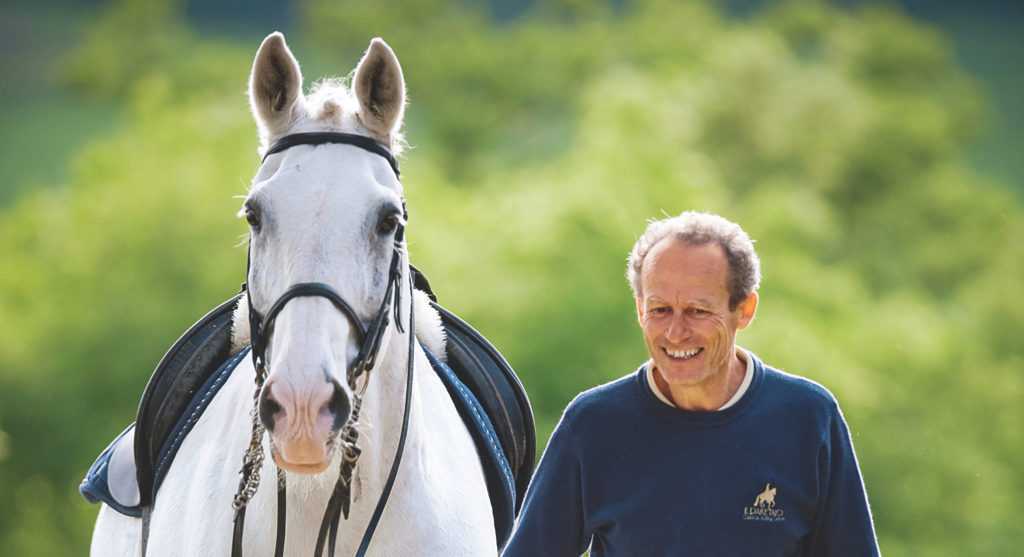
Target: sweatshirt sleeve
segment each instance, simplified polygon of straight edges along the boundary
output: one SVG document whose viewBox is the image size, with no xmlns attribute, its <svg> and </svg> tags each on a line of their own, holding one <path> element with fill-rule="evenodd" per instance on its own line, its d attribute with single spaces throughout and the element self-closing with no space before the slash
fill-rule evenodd
<svg viewBox="0 0 1024 557">
<path fill-rule="evenodd" d="M 864 484 L 853 447 L 848 427 L 838 406 L 833 399 L 834 406 L 827 439 L 819 455 L 819 476 L 823 484 L 821 488 L 824 496 L 819 506 L 809 554 L 832 557 L 853 557 L 876 556 L 880 554 Z"/>
<path fill-rule="evenodd" d="M 573 441 L 573 432 L 569 426 L 568 410 L 556 427 L 550 439 L 527 491 L 521 513 L 508 543 L 502 553 L 502 557 L 535 557 L 540 555 L 555 557 L 577 557 L 583 554 L 590 543 L 590 535 L 585 533 L 581 481 L 581 461 Z"/>
</svg>

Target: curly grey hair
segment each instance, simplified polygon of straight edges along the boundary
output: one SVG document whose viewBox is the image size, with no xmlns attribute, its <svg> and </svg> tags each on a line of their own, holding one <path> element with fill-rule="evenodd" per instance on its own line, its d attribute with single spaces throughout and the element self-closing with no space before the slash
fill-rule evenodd
<svg viewBox="0 0 1024 557">
<path fill-rule="evenodd" d="M 635 297 L 639 299 L 642 295 L 641 273 L 644 261 L 650 250 L 659 242 L 669 236 L 691 245 L 717 244 L 723 248 L 730 271 L 728 287 L 730 294 L 730 310 L 734 310 L 742 301 L 757 290 L 760 282 L 760 262 L 749 236 L 739 225 L 717 215 L 688 211 L 676 216 L 650 222 L 642 236 L 636 242 L 629 256 L 626 275 Z"/>
</svg>

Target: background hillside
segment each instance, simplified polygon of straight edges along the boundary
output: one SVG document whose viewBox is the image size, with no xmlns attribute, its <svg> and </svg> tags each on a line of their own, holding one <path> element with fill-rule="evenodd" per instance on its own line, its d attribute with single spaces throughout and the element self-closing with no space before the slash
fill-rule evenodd
<svg viewBox="0 0 1024 557">
<path fill-rule="evenodd" d="M 0 204 L 0 544 L 11 555 L 84 555 L 96 511 L 79 498 L 76 485 L 103 446 L 131 421 L 149 372 L 172 341 L 200 315 L 234 293 L 244 278 L 243 222 L 233 216 L 257 164 L 255 130 L 243 94 L 254 50 L 270 30 L 283 29 L 308 78 L 348 73 L 373 35 L 385 37 L 403 63 L 410 96 L 406 133 L 413 147 L 403 163 L 412 259 L 430 278 L 442 302 L 486 334 L 516 368 L 532 399 L 542 447 L 565 404 L 580 390 L 630 372 L 646 355 L 624 275 L 625 256 L 647 219 L 688 209 L 711 210 L 741 223 L 757 241 L 765 272 L 758 319 L 738 340 L 774 365 L 819 381 L 836 393 L 851 426 L 885 555 L 1016 555 L 1024 541 L 1014 513 L 1024 490 L 1024 346 L 1024 303 L 1015 294 L 1024 275 L 1024 172 L 1020 166 L 1021 10 L 1017 3 L 729 2 L 658 0 L 599 3 L 567 0 L 507 3 L 394 0 L 384 10 L 371 0 L 244 3 L 255 8 L 153 0 L 45 4 L 9 3 L 0 8 L 0 120 L 4 128 Z"/>
</svg>

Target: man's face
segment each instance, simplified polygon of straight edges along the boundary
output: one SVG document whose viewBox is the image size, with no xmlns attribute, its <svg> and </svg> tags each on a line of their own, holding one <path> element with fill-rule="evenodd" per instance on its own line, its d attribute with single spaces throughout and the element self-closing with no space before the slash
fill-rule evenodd
<svg viewBox="0 0 1024 557">
<path fill-rule="evenodd" d="M 733 310 L 729 310 L 728 266 L 723 249 L 716 244 L 694 246 L 667 237 L 654 246 L 645 259 L 641 273 L 642 294 L 637 300 L 637 309 L 646 344 L 656 371 L 673 388 L 707 387 L 714 382 L 726 380 L 726 372 L 735 353 L 736 329 L 746 327 L 752 319 L 756 305 L 756 295 L 752 295 Z"/>
</svg>

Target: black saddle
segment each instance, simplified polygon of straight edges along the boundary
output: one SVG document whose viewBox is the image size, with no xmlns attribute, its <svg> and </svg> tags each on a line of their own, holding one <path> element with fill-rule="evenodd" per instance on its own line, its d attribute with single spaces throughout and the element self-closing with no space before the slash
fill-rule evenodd
<svg viewBox="0 0 1024 557">
<path fill-rule="evenodd" d="M 118 505 L 117 497 L 109 498 L 106 468 L 113 462 L 127 457 L 112 457 L 107 453 L 126 452 L 127 447 L 119 447 L 120 437 L 111 444 L 94 466 L 81 489 L 88 499 L 106 501 L 127 514 L 138 515 L 139 509 L 151 506 L 164 471 L 168 445 L 172 443 L 171 436 L 183 436 L 182 423 L 195 408 L 197 393 L 207 392 L 237 365 L 241 355 L 231 353 L 231 333 L 232 315 L 242 293 L 221 304 L 198 321 L 175 342 L 157 366 L 142 396 L 134 429 L 130 428 L 121 436 L 134 435 L 134 464 L 138 490 L 137 505 Z M 412 267 L 415 288 L 426 292 L 440 315 L 447 340 L 445 362 L 461 383 L 467 387 L 486 414 L 513 476 L 515 494 L 499 493 L 491 479 L 492 471 L 486 470 L 497 527 L 507 536 L 514 516 L 499 516 L 499 507 L 505 507 L 512 496 L 513 514 L 518 514 L 533 471 L 536 446 L 533 414 L 527 395 L 514 371 L 491 343 L 467 323 L 438 304 L 425 276 Z M 100 496 L 95 488 L 97 481 L 108 494 Z"/>
</svg>

